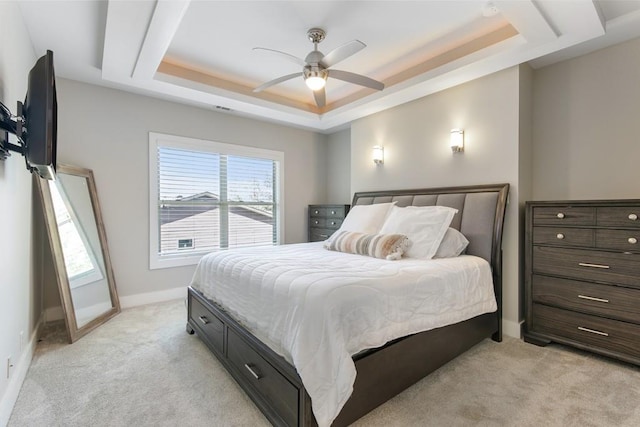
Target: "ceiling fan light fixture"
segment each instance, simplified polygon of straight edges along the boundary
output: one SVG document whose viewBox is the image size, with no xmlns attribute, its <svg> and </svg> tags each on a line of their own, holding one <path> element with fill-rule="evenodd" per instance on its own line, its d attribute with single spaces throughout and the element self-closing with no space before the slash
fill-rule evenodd
<svg viewBox="0 0 640 427">
<path fill-rule="evenodd" d="M 326 81 L 328 74 L 326 70 L 320 69 L 313 70 L 311 69 L 305 68 L 304 72 L 304 76 L 305 82 L 308 88 L 314 91 L 320 90 L 325 87 Z"/>
</svg>

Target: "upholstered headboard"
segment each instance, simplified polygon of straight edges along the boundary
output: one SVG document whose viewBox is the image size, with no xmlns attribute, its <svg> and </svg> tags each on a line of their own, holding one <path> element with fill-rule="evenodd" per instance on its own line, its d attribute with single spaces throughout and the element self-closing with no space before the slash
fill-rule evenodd
<svg viewBox="0 0 640 427">
<path fill-rule="evenodd" d="M 486 185 L 409 190 L 395 190 L 364 192 L 358 192 L 354 194 L 352 206 L 391 202 L 395 201 L 399 207 L 412 206 L 425 206 L 436 205 L 452 207 L 458 210 L 452 221 L 451 226 L 462 232 L 469 241 L 466 253 L 481 257 L 488 261 L 492 268 L 496 297 L 498 301 L 499 310 L 501 313 L 502 277 L 502 265 L 501 248 L 504 217 L 509 187 L 509 184 Z"/>
</svg>

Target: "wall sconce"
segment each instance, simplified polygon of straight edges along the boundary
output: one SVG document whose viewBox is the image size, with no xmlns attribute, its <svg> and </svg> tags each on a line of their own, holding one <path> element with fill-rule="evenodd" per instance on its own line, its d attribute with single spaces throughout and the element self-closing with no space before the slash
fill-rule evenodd
<svg viewBox="0 0 640 427">
<path fill-rule="evenodd" d="M 384 162 L 384 148 L 381 146 L 374 146 L 373 149 L 373 162 L 377 165 L 383 164 Z"/>
<path fill-rule="evenodd" d="M 450 136 L 450 145 L 453 152 L 462 152 L 464 149 L 464 130 L 460 129 L 452 129 Z"/>
</svg>

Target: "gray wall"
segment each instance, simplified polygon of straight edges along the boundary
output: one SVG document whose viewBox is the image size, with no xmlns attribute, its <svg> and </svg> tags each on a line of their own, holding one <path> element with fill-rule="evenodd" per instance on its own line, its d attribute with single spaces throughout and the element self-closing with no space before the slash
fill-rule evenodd
<svg viewBox="0 0 640 427">
<path fill-rule="evenodd" d="M 640 144 L 638 140 L 638 122 L 640 118 L 640 39 L 635 39 L 593 53 L 536 70 L 534 76 L 534 106 L 533 197 L 538 200 L 640 198 L 638 183 L 640 179 Z"/>
<path fill-rule="evenodd" d="M 520 69 L 514 67 L 373 115 L 354 122 L 351 128 L 351 191 L 414 188 L 499 183 L 511 183 L 510 200 L 519 200 L 519 111 Z M 505 334 L 519 336 L 519 216 L 518 203 L 511 202 L 507 208 L 504 239 L 504 318 Z M 449 144 L 451 128 L 463 128 L 465 132 L 465 148 L 463 153 L 452 153 Z M 385 154 L 384 165 L 376 166 L 372 161 L 371 150 L 374 145 L 384 145 Z"/>
<path fill-rule="evenodd" d="M 41 289 L 36 272 L 41 244 L 37 239 L 36 224 L 32 216 L 33 196 L 31 175 L 25 168 L 24 157 L 13 152 L 9 159 L 0 162 L 0 360 L 2 368 L 0 376 L 0 425 L 5 425 L 21 384 L 20 375 L 26 374 L 32 349 L 28 345 L 35 342 L 35 334 L 41 312 Z M 16 100 L 23 100 L 26 92 L 28 72 L 37 59 L 17 3 L 13 2 L 0 2 L 0 101 L 16 114 Z M 6 357 L 10 357 L 14 366 L 11 370 L 9 379 L 6 378 Z"/>
<path fill-rule="evenodd" d="M 350 204 L 352 199 L 350 188 L 351 137 L 351 128 L 328 135 L 327 142 L 327 170 L 326 174 L 327 178 L 327 203 L 342 204 Z"/>
<path fill-rule="evenodd" d="M 284 185 L 285 189 L 284 242 L 291 243 L 306 241 L 306 208 L 309 203 L 326 202 L 326 136 L 312 132 L 188 106 L 58 78 L 59 128 L 59 162 L 88 168 L 94 171 L 118 292 L 121 297 L 163 291 L 188 285 L 195 267 L 191 266 L 156 270 L 149 270 L 148 132 L 152 131 L 221 142 L 279 150 L 285 153 Z M 46 307 L 60 305 L 53 297 L 47 297 Z"/>
</svg>

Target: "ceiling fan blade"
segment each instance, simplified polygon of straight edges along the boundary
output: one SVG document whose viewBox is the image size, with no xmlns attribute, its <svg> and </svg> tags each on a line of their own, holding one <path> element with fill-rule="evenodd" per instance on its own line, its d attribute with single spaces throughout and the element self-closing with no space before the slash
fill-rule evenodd
<svg viewBox="0 0 640 427">
<path fill-rule="evenodd" d="M 252 49 L 255 51 L 262 51 L 279 55 L 280 57 L 295 63 L 301 66 L 305 66 L 306 64 L 303 60 L 288 53 L 272 49 L 259 47 L 256 47 Z"/>
<path fill-rule="evenodd" d="M 363 49 L 366 45 L 362 42 L 358 40 L 353 40 L 333 50 L 323 57 L 320 63 L 323 67 L 328 68 L 356 53 Z"/>
<path fill-rule="evenodd" d="M 260 92 L 272 86 L 288 80 L 292 79 L 296 77 L 302 76 L 302 73 L 298 72 L 292 74 L 286 75 L 267 82 L 253 89 L 253 92 Z"/>
<path fill-rule="evenodd" d="M 326 100 L 326 94 L 324 86 L 323 88 L 319 89 L 320 90 L 313 91 L 315 100 L 316 101 L 316 105 L 321 108 L 325 106 Z"/>
<path fill-rule="evenodd" d="M 384 90 L 384 84 L 380 82 L 362 75 L 340 70 L 327 70 L 330 77 L 340 80 L 355 84 L 377 90 Z"/>
</svg>

